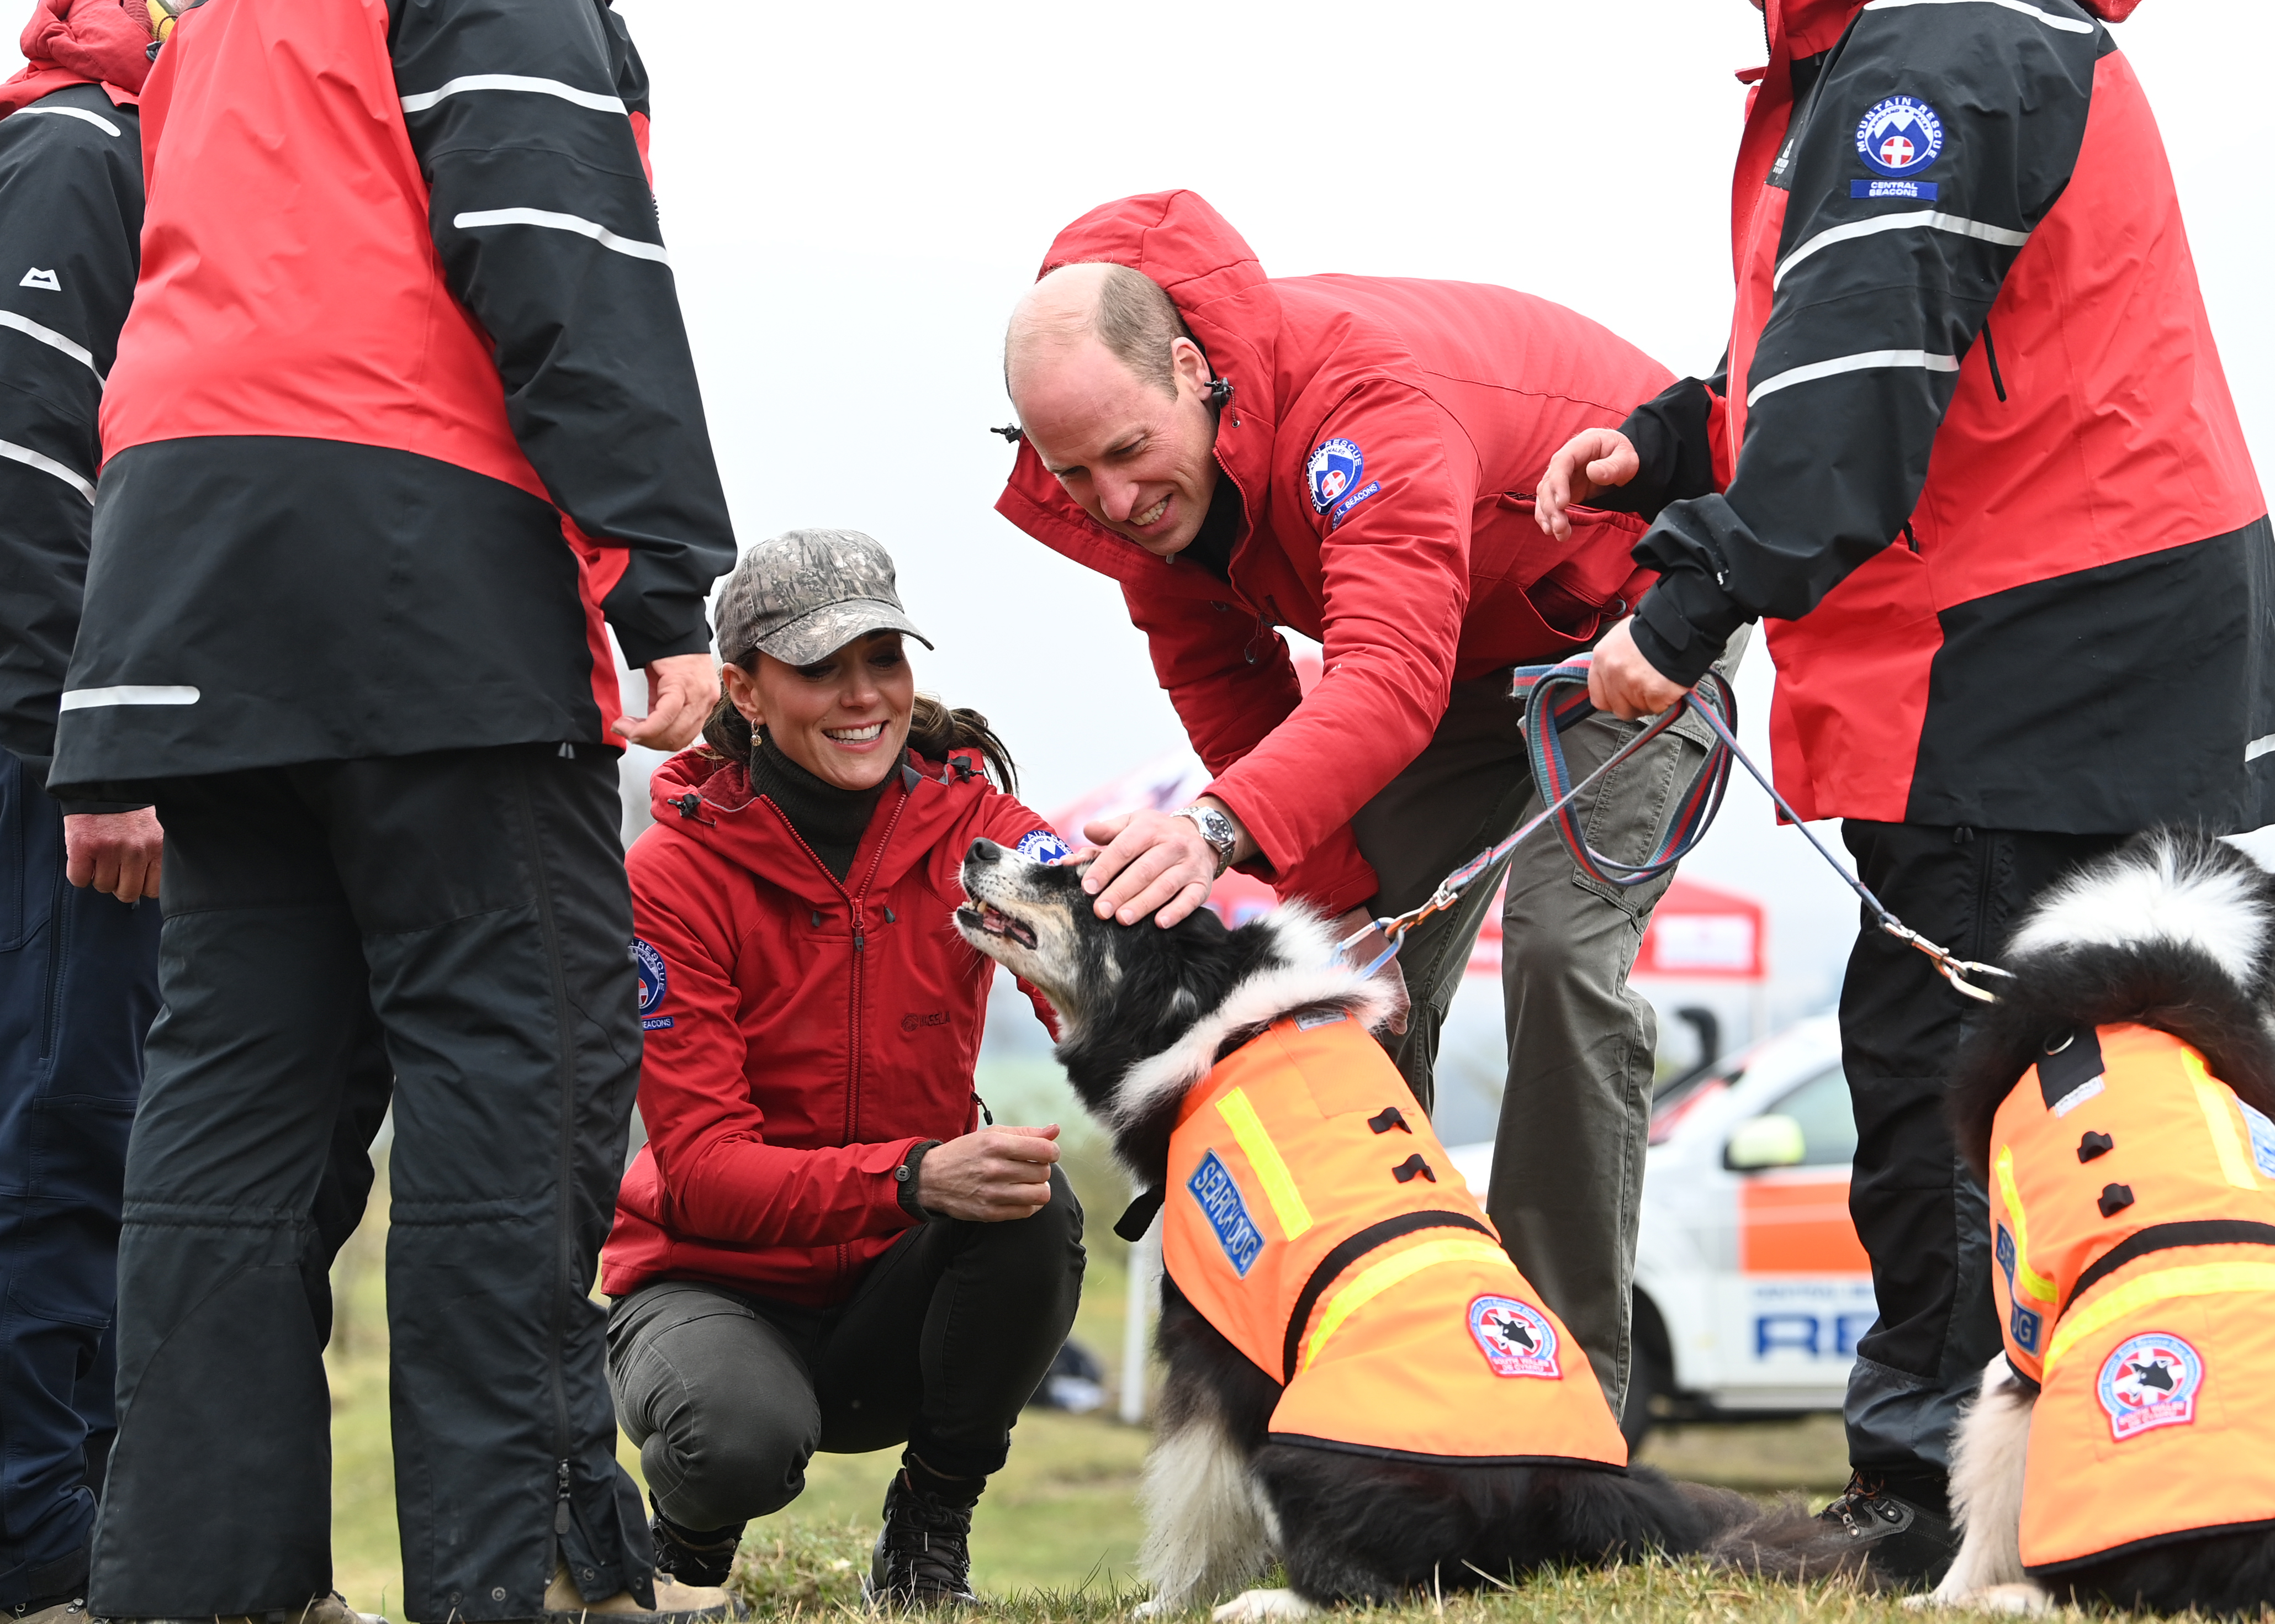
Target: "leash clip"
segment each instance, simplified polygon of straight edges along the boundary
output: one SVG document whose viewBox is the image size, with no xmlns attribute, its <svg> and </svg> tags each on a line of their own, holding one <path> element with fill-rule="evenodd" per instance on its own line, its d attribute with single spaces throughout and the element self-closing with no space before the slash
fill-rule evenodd
<svg viewBox="0 0 2275 1624">
<path fill-rule="evenodd" d="M 2002 1001 L 1998 994 L 1986 988 L 1976 986 L 1966 978 L 1970 975 L 2014 980 L 2014 973 L 1993 964 L 1961 959 L 1901 923 L 1892 915 L 1884 914 L 1880 923 L 1884 932 L 1924 953 L 1955 990 L 1974 1001 L 1994 1004 Z"/>
</svg>

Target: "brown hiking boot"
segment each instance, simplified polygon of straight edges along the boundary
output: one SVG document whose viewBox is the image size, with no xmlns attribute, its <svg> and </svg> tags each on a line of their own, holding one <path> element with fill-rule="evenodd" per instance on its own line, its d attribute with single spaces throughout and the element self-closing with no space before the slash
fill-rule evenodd
<svg viewBox="0 0 2275 1624">
<path fill-rule="evenodd" d="M 657 1605 L 653 1610 L 643 1607 L 629 1591 L 624 1591 L 598 1603 L 586 1603 L 581 1597 L 564 1566 L 558 1568 L 543 1598 L 543 1624 L 576 1624 L 586 1619 L 606 1620 L 616 1624 L 717 1624 L 744 1617 L 746 1610 L 722 1588 L 687 1586 L 658 1573 L 653 1581 Z"/>
<path fill-rule="evenodd" d="M 301 1607 L 276 1609 L 253 1615 L 218 1615 L 180 1620 L 161 1619 L 103 1620 L 102 1624 L 389 1624 L 382 1615 L 356 1612 L 336 1590 L 311 1599 Z M 53 1624 L 91 1624 L 82 1602 L 75 1617 L 57 1617 Z"/>
</svg>

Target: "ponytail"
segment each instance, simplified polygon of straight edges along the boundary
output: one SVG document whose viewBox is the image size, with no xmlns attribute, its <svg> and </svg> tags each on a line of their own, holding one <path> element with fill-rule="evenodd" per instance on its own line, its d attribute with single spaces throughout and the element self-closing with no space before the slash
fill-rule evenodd
<svg viewBox="0 0 2275 1624">
<path fill-rule="evenodd" d="M 1003 792 L 1017 795 L 1017 770 L 1012 757 L 983 714 L 969 708 L 951 708 L 934 696 L 918 693 L 914 699 L 907 744 L 923 757 L 946 762 L 953 752 L 976 752 Z M 702 738 L 717 753 L 749 771 L 755 742 L 752 724 L 723 694 L 705 722 Z"/>
<path fill-rule="evenodd" d="M 920 755 L 945 762 L 953 752 L 977 752 L 1001 789 L 1007 794 L 1017 795 L 1017 768 L 1009 752 L 983 714 L 969 708 L 951 708 L 936 697 L 919 693 L 914 698 L 908 744 Z"/>
</svg>

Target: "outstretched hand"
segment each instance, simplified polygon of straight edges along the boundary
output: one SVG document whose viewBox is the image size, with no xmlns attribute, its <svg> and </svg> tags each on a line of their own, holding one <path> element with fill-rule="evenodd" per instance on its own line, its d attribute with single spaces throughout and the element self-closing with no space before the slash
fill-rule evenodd
<svg viewBox="0 0 2275 1624">
<path fill-rule="evenodd" d="M 665 752 L 677 752 L 692 743 L 719 698 L 721 689 L 718 668 L 711 654 L 705 653 L 663 657 L 645 667 L 650 706 L 646 717 L 622 716 L 613 730 L 631 743 Z"/>
<path fill-rule="evenodd" d="M 926 1153 L 918 1165 L 915 1201 L 927 1211 L 958 1219 L 984 1222 L 1014 1220 L 1032 1216 L 1049 1203 L 1049 1170 L 1061 1158 L 1056 1123 L 1040 1127 L 992 1126 L 942 1142 Z"/>
<path fill-rule="evenodd" d="M 1535 517 L 1541 529 L 1560 540 L 1569 536 L 1568 504 L 1587 502 L 1605 490 L 1628 484 L 1640 471 L 1640 458 L 1629 437 L 1612 428 L 1591 428 L 1576 434 L 1553 456 L 1537 487 Z"/>
</svg>

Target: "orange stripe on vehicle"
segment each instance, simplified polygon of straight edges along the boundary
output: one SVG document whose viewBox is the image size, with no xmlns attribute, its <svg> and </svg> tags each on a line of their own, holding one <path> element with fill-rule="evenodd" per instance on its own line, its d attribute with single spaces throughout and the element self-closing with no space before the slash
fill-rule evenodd
<svg viewBox="0 0 2275 1624">
<path fill-rule="evenodd" d="M 1848 1180 L 1841 1179 L 1794 1182 L 1747 1182 L 1740 1190 L 1741 1265 L 1747 1273 L 1868 1273 L 1870 1261 L 1856 1235 L 1848 1206 Z"/>
</svg>

